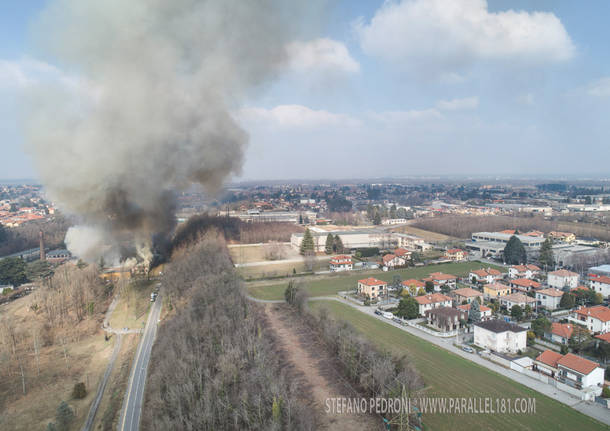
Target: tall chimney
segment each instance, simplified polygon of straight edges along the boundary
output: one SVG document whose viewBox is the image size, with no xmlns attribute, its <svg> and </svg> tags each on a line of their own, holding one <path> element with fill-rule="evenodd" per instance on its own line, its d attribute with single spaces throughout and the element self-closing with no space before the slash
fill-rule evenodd
<svg viewBox="0 0 610 431">
<path fill-rule="evenodd" d="M 46 255 L 44 239 L 44 233 L 42 230 L 39 232 L 40 244 L 40 260 L 42 261 L 46 260 Z"/>
</svg>

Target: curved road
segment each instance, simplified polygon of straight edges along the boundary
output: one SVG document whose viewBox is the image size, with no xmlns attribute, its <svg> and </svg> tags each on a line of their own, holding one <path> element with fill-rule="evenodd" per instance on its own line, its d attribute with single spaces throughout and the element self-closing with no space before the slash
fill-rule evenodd
<svg viewBox="0 0 610 431">
<path fill-rule="evenodd" d="M 120 417 L 118 431 L 137 431 L 139 428 L 148 365 L 153 344 L 155 339 L 161 308 L 161 295 L 159 295 L 151 308 L 138 348 L 132 367 Z"/>
</svg>

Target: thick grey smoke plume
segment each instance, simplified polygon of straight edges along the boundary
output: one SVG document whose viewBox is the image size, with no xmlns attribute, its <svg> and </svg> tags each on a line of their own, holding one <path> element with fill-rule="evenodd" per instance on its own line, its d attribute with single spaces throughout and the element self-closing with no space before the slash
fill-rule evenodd
<svg viewBox="0 0 610 431">
<path fill-rule="evenodd" d="M 173 191 L 196 182 L 213 192 L 227 177 L 240 171 L 247 135 L 229 114 L 243 97 L 273 76 L 284 59 L 286 43 L 294 37 L 295 2 L 267 0 L 250 1 L 234 0 L 54 0 L 36 24 L 37 37 L 47 54 L 74 78 L 54 87 L 39 87 L 32 92 L 27 115 L 27 143 L 48 193 L 66 212 L 77 215 L 86 227 L 72 230 L 66 240 L 77 252 L 87 249 L 86 258 L 93 259 L 99 241 L 114 243 L 125 233 L 134 234 L 137 247 L 148 256 L 152 234 L 169 231 L 173 223 Z"/>
</svg>

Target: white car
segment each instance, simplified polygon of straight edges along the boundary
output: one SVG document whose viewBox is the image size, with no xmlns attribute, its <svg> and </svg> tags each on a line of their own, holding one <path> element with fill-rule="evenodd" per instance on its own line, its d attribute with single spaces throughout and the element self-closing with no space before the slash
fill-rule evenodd
<svg viewBox="0 0 610 431">
<path fill-rule="evenodd" d="M 392 320 L 394 317 L 393 313 L 387 312 L 383 312 L 383 317 L 387 319 Z"/>
</svg>

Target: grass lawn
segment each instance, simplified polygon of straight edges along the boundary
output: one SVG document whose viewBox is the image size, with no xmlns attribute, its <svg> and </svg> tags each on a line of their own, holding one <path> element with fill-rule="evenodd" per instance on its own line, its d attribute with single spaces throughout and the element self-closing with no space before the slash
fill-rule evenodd
<svg viewBox="0 0 610 431">
<path fill-rule="evenodd" d="M 333 301 L 317 301 L 310 303 L 313 309 L 324 305 L 334 317 L 347 321 L 381 348 L 399 355 L 406 355 L 411 358 L 424 380 L 426 389 L 423 395 L 428 396 L 454 397 L 525 398 L 536 398 L 536 414 L 472 414 L 450 415 L 432 414 L 424 415 L 423 422 L 427 430 L 491 430 L 498 431 L 529 430 L 533 431 L 550 430 L 595 430 L 608 429 L 604 425 L 585 415 L 569 407 L 498 374 L 447 351 L 437 346 L 354 309 L 344 304 Z"/>
<path fill-rule="evenodd" d="M 155 281 L 149 280 L 138 280 L 130 283 L 121 294 L 116 307 L 111 316 L 109 322 L 111 327 L 116 328 L 122 328 L 127 327 L 133 329 L 143 328 L 146 322 L 148 315 L 148 311 L 150 304 L 150 295 L 153 289 Z"/>
<path fill-rule="evenodd" d="M 287 277 L 293 275 L 293 268 L 298 273 L 307 272 L 306 266 L 304 262 L 288 262 L 286 263 L 264 264 L 253 266 L 235 268 L 237 271 L 244 280 L 254 280 L 266 277 Z M 328 270 L 330 257 L 327 259 L 315 260 L 313 267 L 313 271 L 319 271 Z"/>
<path fill-rule="evenodd" d="M 340 291 L 344 291 L 357 288 L 357 280 L 371 276 L 390 283 L 393 279 L 394 275 L 399 275 L 403 281 L 412 278 L 419 279 L 423 278 L 434 272 L 442 272 L 452 274 L 458 276 L 467 276 L 471 270 L 495 266 L 484 263 L 478 262 L 459 262 L 408 268 L 385 272 L 377 270 L 372 272 L 340 273 L 309 281 L 305 277 L 303 280 L 308 287 L 310 296 L 322 296 L 333 295 Z M 278 283 L 270 281 L 269 285 L 253 286 L 249 287 L 249 291 L 252 296 L 262 299 L 282 299 L 284 292 L 289 280 L 284 280 Z M 504 272 L 506 271 L 503 267 L 494 267 Z"/>
</svg>

